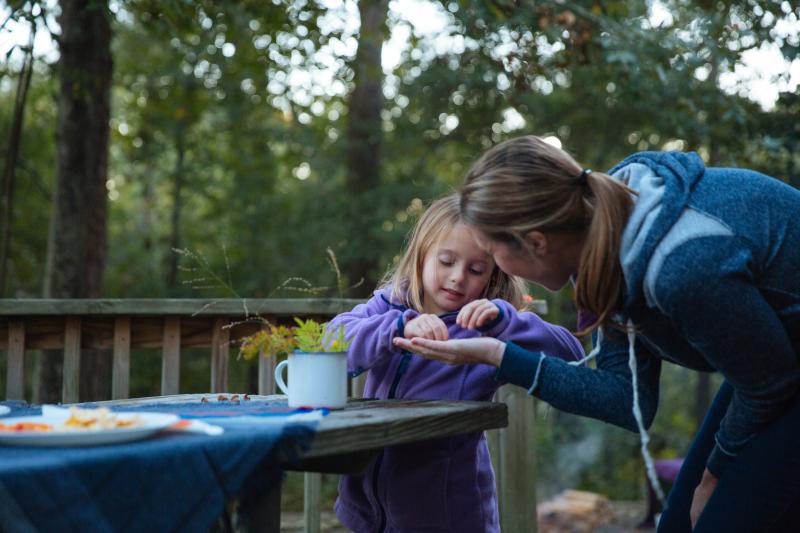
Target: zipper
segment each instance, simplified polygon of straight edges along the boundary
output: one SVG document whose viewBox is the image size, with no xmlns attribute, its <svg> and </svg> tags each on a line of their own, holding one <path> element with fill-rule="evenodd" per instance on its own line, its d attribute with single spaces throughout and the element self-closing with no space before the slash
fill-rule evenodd
<svg viewBox="0 0 800 533">
<path fill-rule="evenodd" d="M 398 366 L 391 386 L 387 398 L 391 399 L 395 398 L 396 392 L 397 387 L 402 376 L 407 369 L 411 356 L 410 352 L 404 351 L 402 357 L 401 361 Z"/>
<path fill-rule="evenodd" d="M 379 523 L 378 532 L 384 532 L 386 528 L 386 514 L 380 501 L 378 491 L 378 482 L 379 472 L 383 457 L 383 452 L 376 458 L 376 459 L 372 474 L 373 490 L 374 495 L 380 517 Z"/>
<path fill-rule="evenodd" d="M 379 526 L 377 531 L 381 532 L 385 531 L 386 525 L 386 514 L 380 500 L 380 496 L 378 490 L 378 482 L 380 467 L 382 462 L 383 454 L 381 454 L 376 460 L 372 473 L 373 495 L 377 504 L 380 517 Z M 388 395 L 388 399 L 395 398 L 397 387 L 402 376 L 406 371 L 411 357 L 410 353 L 404 351 L 400 362 L 397 369 L 391 386 Z"/>
</svg>

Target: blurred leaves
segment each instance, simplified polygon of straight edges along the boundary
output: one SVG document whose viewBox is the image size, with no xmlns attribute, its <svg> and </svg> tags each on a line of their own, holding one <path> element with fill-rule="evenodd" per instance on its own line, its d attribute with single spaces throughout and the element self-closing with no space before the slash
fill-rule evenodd
<svg viewBox="0 0 800 533">
<path fill-rule="evenodd" d="M 473 159 L 487 147 L 512 135 L 529 132 L 554 135 L 587 166 L 606 169 L 633 150 L 672 148 L 695 150 L 718 164 L 750 165 L 788 180 L 795 169 L 790 104 L 781 103 L 769 113 L 742 97 L 719 89 L 718 78 L 736 67 L 744 50 L 774 42 L 792 59 L 798 38 L 775 31 L 781 18 L 797 18 L 797 9 L 781 3 L 661 1 L 666 16 L 656 25 L 643 3 L 624 0 L 608 2 L 459 1 L 432 2 L 445 24 L 435 36 L 422 32 L 395 12 L 389 15 L 391 28 L 408 28 L 408 43 L 384 81 L 383 144 L 379 186 L 360 195 L 357 207 L 346 192 L 344 135 L 358 33 L 345 6 L 332 7 L 313 1 L 234 2 L 129 0 L 117 5 L 114 39 L 115 70 L 109 182 L 109 296 L 192 296 L 188 287 L 168 283 L 173 230 L 180 236 L 180 246 L 203 252 L 216 267 L 222 267 L 221 246 L 228 246 L 233 279 L 244 295 L 264 296 L 290 275 L 306 278 L 317 284 L 330 284 L 323 251 L 330 246 L 344 264 L 368 254 L 383 268 L 391 263 L 415 217 L 407 215 L 411 202 L 426 201 L 455 187 Z M 11 274 L 18 294 L 36 295 L 40 292 L 54 146 L 52 131 L 55 110 L 47 98 L 52 89 L 49 66 L 39 61 L 27 114 L 19 195 L 26 224 L 15 221 L 20 237 Z M 367 213 L 360 235 L 347 231 L 348 214 L 355 210 Z M 0 107 L 0 131 L 8 132 L 6 105 Z M 12 84 L 0 85 L 0 99 L 10 102 Z M 4 66 L 6 79 L 14 77 L 13 61 Z"/>
</svg>

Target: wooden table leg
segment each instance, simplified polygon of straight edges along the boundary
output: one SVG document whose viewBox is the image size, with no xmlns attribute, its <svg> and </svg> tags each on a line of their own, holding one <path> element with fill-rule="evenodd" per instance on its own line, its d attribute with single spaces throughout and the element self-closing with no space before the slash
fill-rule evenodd
<svg viewBox="0 0 800 533">
<path fill-rule="evenodd" d="M 320 533 L 320 496 L 321 474 L 312 472 L 304 472 L 304 533 Z"/>
<path fill-rule="evenodd" d="M 268 486 L 260 496 L 245 510 L 241 510 L 240 522 L 243 527 L 235 529 L 255 533 L 280 533 L 281 500 L 282 476 L 278 476 L 276 480 Z"/>
</svg>

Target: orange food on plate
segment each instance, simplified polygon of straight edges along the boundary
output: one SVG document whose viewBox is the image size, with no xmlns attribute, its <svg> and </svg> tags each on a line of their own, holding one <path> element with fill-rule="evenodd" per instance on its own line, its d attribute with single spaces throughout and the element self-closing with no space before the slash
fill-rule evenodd
<svg viewBox="0 0 800 533">
<path fill-rule="evenodd" d="M 6 424 L 0 423 L 0 431 L 18 432 L 21 431 L 35 431 L 44 432 L 53 430 L 53 426 L 49 424 L 28 422 L 19 422 L 12 424 Z"/>
<path fill-rule="evenodd" d="M 57 419 L 51 423 L 47 423 L 40 421 L 22 421 L 10 423 L 4 423 L 0 418 L 0 432 L 62 432 L 85 431 L 100 431 L 112 429 L 127 428 L 142 426 L 144 422 L 139 415 L 129 416 L 116 414 L 104 407 L 98 408 L 81 408 L 73 405 L 69 410 L 69 417 L 62 421 Z M 54 416 L 50 415 L 51 418 L 41 417 L 50 422 Z"/>
<path fill-rule="evenodd" d="M 70 416 L 63 424 L 64 428 L 68 430 L 98 430 L 131 427 L 142 425 L 138 417 L 128 418 L 119 418 L 108 409 L 103 407 L 92 409 L 85 409 L 74 406 L 70 408 Z"/>
</svg>

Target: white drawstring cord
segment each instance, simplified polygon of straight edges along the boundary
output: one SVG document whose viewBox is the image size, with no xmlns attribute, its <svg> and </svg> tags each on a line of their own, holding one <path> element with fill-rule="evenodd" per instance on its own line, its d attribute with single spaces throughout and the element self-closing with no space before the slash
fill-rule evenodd
<svg viewBox="0 0 800 533">
<path fill-rule="evenodd" d="M 583 358 L 577 361 L 571 361 L 567 364 L 574 366 L 578 366 L 583 364 L 596 357 L 600 350 L 601 345 L 603 338 L 603 330 L 602 326 L 598 328 L 597 341 L 593 349 Z"/>
<path fill-rule="evenodd" d="M 629 365 L 632 375 L 633 399 L 632 410 L 639 430 L 641 443 L 641 451 L 644 458 L 648 480 L 662 505 L 665 503 L 665 497 L 656 474 L 653 460 L 648 451 L 649 435 L 644 427 L 639 403 L 638 388 L 638 378 L 637 365 L 634 346 L 636 338 L 634 323 L 629 319 L 627 323 L 627 333 L 629 344 Z M 597 341 L 590 353 L 580 360 L 568 362 L 569 365 L 576 366 L 582 365 L 596 357 L 600 351 L 604 333 L 603 327 L 598 327 Z"/>
<path fill-rule="evenodd" d="M 639 402 L 638 387 L 638 377 L 637 364 L 634 345 L 636 339 L 635 326 L 630 318 L 626 326 L 629 345 L 629 367 L 631 371 L 633 394 L 632 409 L 640 434 L 641 450 L 645 463 L 647 478 L 654 492 L 658 498 L 662 506 L 665 504 L 665 495 L 656 474 L 653 460 L 648 450 L 649 436 L 644 426 Z M 580 360 L 567 362 L 569 365 L 576 366 L 582 365 L 596 357 L 600 351 L 603 338 L 603 327 L 598 327 L 597 341 L 590 353 Z M 547 408 L 544 414 L 545 420 L 551 406 L 547 404 Z M 536 381 L 538 381 L 539 368 L 537 370 Z"/>
<path fill-rule="evenodd" d="M 647 446 L 649 442 L 649 436 L 644 426 L 639 403 L 638 388 L 638 379 L 637 364 L 634 346 L 636 338 L 635 328 L 633 322 L 629 319 L 626 325 L 629 344 L 629 366 L 632 376 L 633 398 L 633 413 L 640 433 L 641 451 L 645 462 L 647 477 L 654 492 L 663 506 L 665 503 L 665 496 L 656 474 L 653 460 L 649 453 Z"/>
<path fill-rule="evenodd" d="M 568 361 L 567 364 L 573 366 L 580 366 L 595 358 L 600 351 L 601 344 L 603 339 L 603 328 L 598 326 L 597 342 L 589 354 L 577 361 Z M 546 404 L 545 410 L 543 414 L 543 419 L 546 420 L 552 407 L 550 404 Z M 534 381 L 534 385 L 529 390 L 529 395 L 534 390 L 538 380 L 539 372 L 540 368 L 537 368 L 537 372 Z"/>
</svg>

